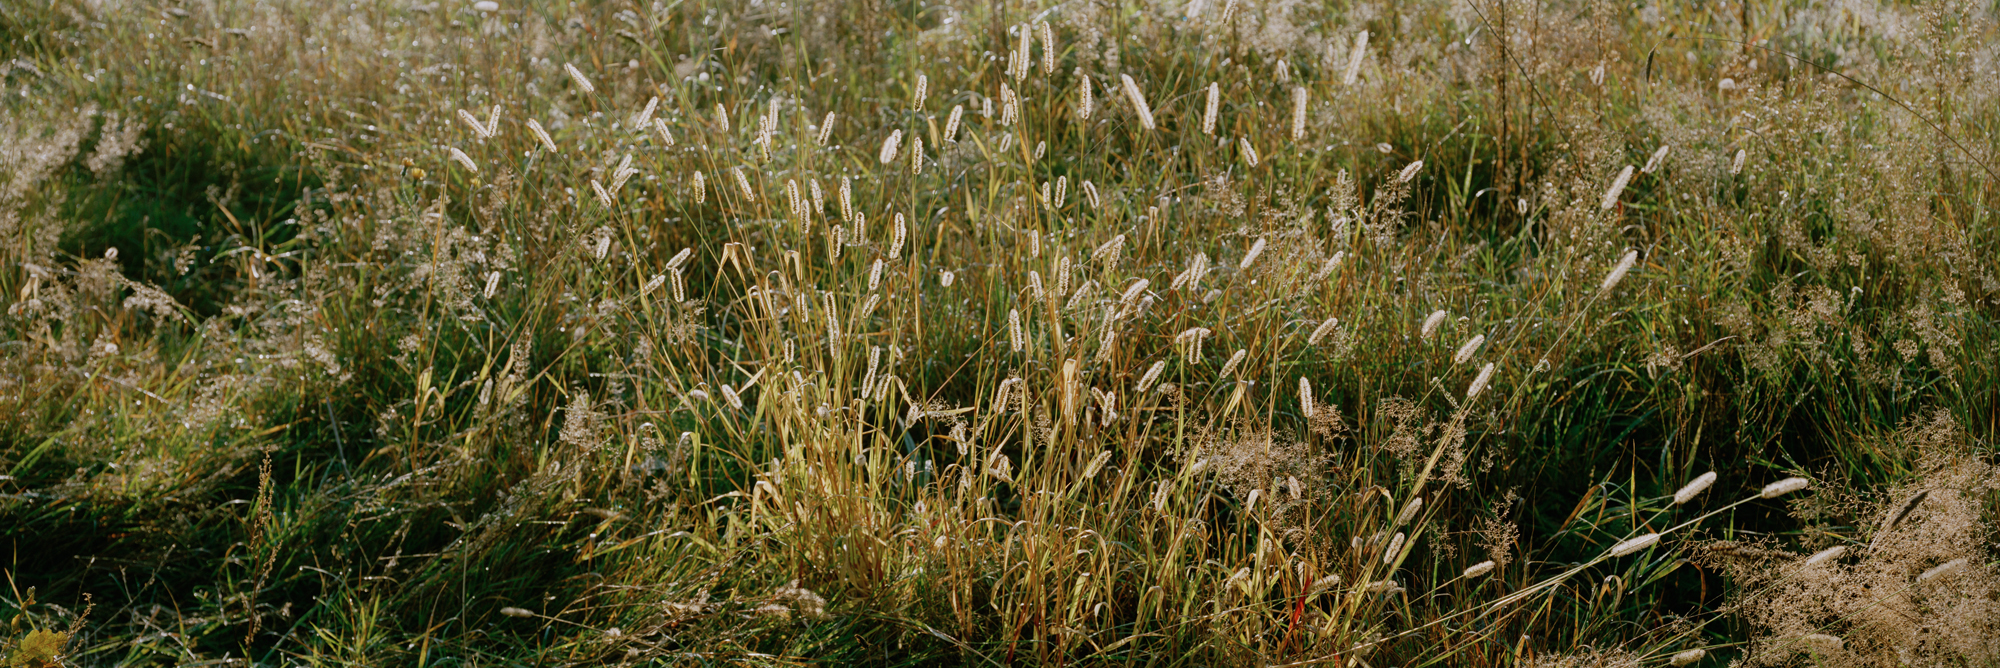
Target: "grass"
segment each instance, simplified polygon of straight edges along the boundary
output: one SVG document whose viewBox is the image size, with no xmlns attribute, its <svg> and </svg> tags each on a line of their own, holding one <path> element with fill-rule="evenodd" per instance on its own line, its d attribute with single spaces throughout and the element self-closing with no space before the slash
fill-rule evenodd
<svg viewBox="0 0 2000 668">
<path fill-rule="evenodd" d="M 1991 663 L 1993 490 L 1985 483 L 1996 416 L 1992 7 L 1880 7 L 1840 15 L 1812 4 L 1753 0 L 1730 6 L 1543 4 L 845 2 L 538 5 L 220 2 L 127 7 L 63 1 L 3 10 L 2 187 L 0 520 L 7 524 L 9 664 L 782 664 L 1511 665 Z M 1709 470 L 1718 481 L 1679 504 L 1674 492 Z M 1806 491 L 1763 493 L 1790 476 L 1811 481 Z M 1837 544 L 1853 554 L 1805 564 Z"/>
</svg>

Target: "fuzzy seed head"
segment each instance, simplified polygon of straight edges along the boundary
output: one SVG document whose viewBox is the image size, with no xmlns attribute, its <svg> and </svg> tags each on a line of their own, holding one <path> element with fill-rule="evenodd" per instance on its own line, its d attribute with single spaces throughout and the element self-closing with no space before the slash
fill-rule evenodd
<svg viewBox="0 0 2000 668">
<path fill-rule="evenodd" d="M 1471 360 L 1485 341 L 1484 334 L 1476 335 L 1467 341 L 1458 349 L 1454 355 L 1453 360 L 1455 364 L 1464 364 Z"/>
<path fill-rule="evenodd" d="M 1293 87 L 1292 92 L 1292 115 L 1291 136 L 1292 142 L 1302 142 L 1305 137 L 1307 114 L 1309 95 L 1307 89 L 1303 87 Z"/>
<path fill-rule="evenodd" d="M 1495 569 L 1497 565 L 1493 560 L 1486 560 L 1469 567 L 1464 570 L 1461 577 L 1467 579 L 1475 578 L 1485 575 Z"/>
<path fill-rule="evenodd" d="M 1611 557 L 1621 557 L 1629 555 L 1651 546 L 1659 542 L 1660 537 L 1659 533 L 1649 533 L 1644 535 L 1623 541 L 1615 545 L 1611 551 Z"/>
<path fill-rule="evenodd" d="M 1120 74 L 1124 92 L 1131 102 L 1139 118 L 1142 129 L 1149 130 L 1155 129 L 1155 124 L 1151 109 L 1137 83 L 1127 74 Z"/>
<path fill-rule="evenodd" d="M 1486 388 L 1492 377 L 1496 366 L 1492 363 L 1487 363 L 1480 371 L 1468 388 L 1466 397 L 1469 400 L 1477 396 Z"/>
<path fill-rule="evenodd" d="M 1683 505 L 1690 501 L 1710 487 L 1718 479 L 1718 473 L 1711 471 L 1697 477 L 1678 490 L 1673 497 L 1674 505 Z"/>
<path fill-rule="evenodd" d="M 1606 276 L 1600 287 L 1600 292 L 1609 292 L 1618 284 L 1635 265 L 1638 258 L 1638 250 L 1629 250 Z"/>
<path fill-rule="evenodd" d="M 1651 174 L 1655 172 L 1664 165 L 1664 161 L 1670 152 L 1670 145 L 1661 145 L 1651 156 L 1640 172 L 1646 174 Z"/>
<path fill-rule="evenodd" d="M 570 63 L 565 63 L 564 68 L 579 89 L 586 94 L 594 92 L 594 87 L 591 83 L 580 70 Z"/>
<path fill-rule="evenodd" d="M 1343 76 L 1343 85 L 1352 86 L 1357 83 L 1359 72 L 1366 55 L 1369 38 L 1369 32 L 1364 30 L 1359 33 L 1351 50 L 1348 65 Z"/>
<path fill-rule="evenodd" d="M 1764 499 L 1773 499 L 1807 488 L 1810 484 L 1809 480 L 1801 477 L 1791 477 L 1766 485 L 1760 492 L 1760 497 Z"/>
<path fill-rule="evenodd" d="M 1420 331 L 1421 338 L 1428 340 L 1432 337 L 1447 318 L 1447 311 L 1441 309 L 1435 311 L 1428 316 L 1422 324 Z"/>
<path fill-rule="evenodd" d="M 1632 178 L 1634 170 L 1633 166 L 1627 165 L 1622 170 L 1605 193 L 1600 203 L 1600 210 L 1610 210 L 1619 203 L 1619 197 Z"/>
<path fill-rule="evenodd" d="M 1214 134 L 1219 108 L 1219 84 L 1212 82 L 1207 89 L 1205 108 L 1201 127 L 1203 134 L 1212 136 Z"/>
</svg>

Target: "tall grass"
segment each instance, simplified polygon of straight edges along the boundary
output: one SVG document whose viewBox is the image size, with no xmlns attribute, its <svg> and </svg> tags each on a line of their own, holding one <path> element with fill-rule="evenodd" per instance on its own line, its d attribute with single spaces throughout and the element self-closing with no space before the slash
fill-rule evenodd
<svg viewBox="0 0 2000 668">
<path fill-rule="evenodd" d="M 5 356 L 0 395 L 10 661 L 94 664 L 871 663 L 1241 665 L 1518 665 L 1992 662 L 1993 489 L 1986 479 L 1995 417 L 1994 18 L 1991 6 L 1880 7 L 1840 13 L 1807 3 L 1605 5 L 1501 3 L 698 2 L 576 5 L 218 2 L 144 6 L 75 2 L 0 11 L 9 42 L 0 132 Z"/>
</svg>

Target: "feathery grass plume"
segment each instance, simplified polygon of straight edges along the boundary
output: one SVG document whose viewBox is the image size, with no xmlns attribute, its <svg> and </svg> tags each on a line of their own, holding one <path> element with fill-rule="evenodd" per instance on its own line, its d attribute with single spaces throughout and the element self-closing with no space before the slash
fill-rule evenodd
<svg viewBox="0 0 2000 668">
<path fill-rule="evenodd" d="M 1312 389 L 1309 378 L 1301 376 L 1298 385 L 1300 408 L 1302 416 L 1308 419 L 1315 417 L 1316 411 Z"/>
<path fill-rule="evenodd" d="M 1668 155 L 1670 150 L 1670 145 L 1661 145 L 1650 157 L 1640 172 L 1646 174 L 1651 174 L 1656 172 L 1660 167 L 1664 166 L 1664 161 Z"/>
<path fill-rule="evenodd" d="M 1849 548 L 1845 546 L 1835 546 L 1818 551 L 1802 562 L 1803 568 L 1811 568 L 1837 559 L 1845 555 Z"/>
<path fill-rule="evenodd" d="M 715 106 L 717 122 L 721 133 L 728 134 L 731 130 L 731 124 L 729 114 L 726 106 L 721 102 L 717 102 Z"/>
<path fill-rule="evenodd" d="M 1151 109 L 1138 85 L 1129 74 L 1121 74 L 1123 89 L 1132 104 L 1139 118 L 1141 127 L 1149 131 L 1155 129 L 1155 124 Z"/>
<path fill-rule="evenodd" d="M 1201 128 L 1203 134 L 1212 136 L 1214 134 L 1219 108 L 1219 84 L 1212 81 L 1207 89 L 1205 105 Z"/>
<path fill-rule="evenodd" d="M 1260 256 L 1266 246 L 1267 242 L 1266 237 L 1260 237 L 1253 242 L 1251 247 L 1239 264 L 1239 270 L 1246 270 L 1250 268 Z"/>
<path fill-rule="evenodd" d="M 1399 172 L 1398 179 L 1398 183 L 1409 183 L 1420 171 L 1425 163 L 1421 160 L 1416 160 L 1405 167 Z"/>
<path fill-rule="evenodd" d="M 1447 318 L 1447 311 L 1441 309 L 1435 311 L 1428 316 L 1421 325 L 1420 332 L 1421 338 L 1427 340 L 1432 337 Z"/>
<path fill-rule="evenodd" d="M 692 187 L 694 198 L 697 204 L 701 204 L 705 202 L 706 187 L 705 186 L 705 177 L 701 171 L 693 172 L 691 188 Z"/>
<path fill-rule="evenodd" d="M 1415 497 L 1399 512 L 1391 527 L 1401 527 L 1415 517 L 1424 505 L 1424 499 L 1421 497 Z"/>
<path fill-rule="evenodd" d="M 898 154 L 903 132 L 898 129 L 892 131 L 885 139 L 878 156 L 880 164 L 889 164 L 895 160 Z"/>
<path fill-rule="evenodd" d="M 1078 374 L 1079 370 L 1079 361 L 1074 358 L 1064 360 L 1061 370 L 1060 401 L 1060 408 L 1066 422 L 1075 425 L 1077 409 L 1076 403 L 1079 386 Z"/>
<path fill-rule="evenodd" d="M 1634 172 L 1634 166 L 1627 165 L 1622 170 L 1605 193 L 1600 203 L 1600 210 L 1609 210 L 1618 204 L 1620 195 L 1629 183 Z"/>
<path fill-rule="evenodd" d="M 1093 83 L 1093 79 L 1087 75 L 1080 75 L 1079 80 L 1079 100 L 1076 112 L 1079 120 L 1087 121 L 1093 113 L 1095 104 Z"/>
<path fill-rule="evenodd" d="M 1218 375 L 1222 377 L 1228 377 L 1232 376 L 1239 366 L 1247 357 L 1247 349 L 1238 349 L 1228 360 L 1224 365 Z"/>
<path fill-rule="evenodd" d="M 1010 309 L 1008 315 L 1009 338 L 1012 352 L 1019 353 L 1024 350 L 1024 343 L 1019 309 Z"/>
<path fill-rule="evenodd" d="M 941 139 L 947 143 L 956 142 L 956 136 L 963 113 L 963 105 L 954 105 L 948 115 L 945 129 Z"/>
<path fill-rule="evenodd" d="M 1467 568 L 1462 572 L 1461 577 L 1465 579 L 1470 579 L 1479 577 L 1485 575 L 1495 569 L 1497 565 L 1495 561 L 1490 560 L 1486 560 L 1473 565 Z"/>
<path fill-rule="evenodd" d="M 564 69 L 583 93 L 594 93 L 595 89 L 593 84 L 588 80 L 582 72 L 571 63 L 565 62 Z"/>
<path fill-rule="evenodd" d="M 1917 581 L 1922 583 L 1949 577 L 1963 571 L 1969 560 L 1962 557 L 1939 565 L 1925 571 L 1918 576 Z"/>
<path fill-rule="evenodd" d="M 472 158 L 461 150 L 455 147 L 448 147 L 448 153 L 451 158 L 462 165 L 467 170 L 475 173 L 479 172 L 479 168 Z"/>
<path fill-rule="evenodd" d="M 632 118 L 630 124 L 632 128 L 641 129 L 646 128 L 650 123 L 657 108 L 660 98 L 652 95 L 645 107 Z"/>
<path fill-rule="evenodd" d="M 611 236 L 607 233 L 597 238 L 593 253 L 595 259 L 601 261 L 605 258 L 609 249 L 611 241 Z"/>
<path fill-rule="evenodd" d="M 1402 549 L 1406 541 L 1406 533 L 1399 532 L 1394 535 L 1382 556 L 1382 562 L 1386 565 L 1393 565 L 1397 557 L 1399 557 Z"/>
<path fill-rule="evenodd" d="M 912 109 L 922 110 L 928 93 L 928 80 L 926 75 L 921 72 L 917 74 L 914 90 L 912 97 Z"/>
<path fill-rule="evenodd" d="M 790 213 L 796 218 L 806 221 L 806 214 L 805 203 L 796 179 L 786 179 L 786 196 Z"/>
<path fill-rule="evenodd" d="M 1101 206 L 1097 189 L 1093 182 L 1087 180 L 1082 183 L 1082 189 L 1089 204 L 1093 211 L 1100 210 Z"/>
<path fill-rule="evenodd" d="M 527 125 L 531 132 L 543 146 L 552 153 L 559 152 L 551 137 L 539 122 L 533 119 L 527 120 Z"/>
<path fill-rule="evenodd" d="M 1038 24 L 1042 46 L 1044 76 L 1053 76 L 1056 63 L 1057 49 L 1051 25 L 1045 21 Z"/>
<path fill-rule="evenodd" d="M 1365 587 L 1365 592 L 1373 594 L 1381 594 L 1393 592 L 1399 589 L 1398 583 L 1392 579 L 1387 579 L 1371 583 Z"/>
<path fill-rule="evenodd" d="M 1476 397 L 1486 388 L 1494 373 L 1495 369 L 1495 364 L 1491 363 L 1486 363 L 1469 386 L 1465 397 L 1469 400 Z"/>
<path fill-rule="evenodd" d="M 1674 654 L 1670 659 L 1669 664 L 1676 668 L 1693 664 L 1703 659 L 1707 652 L 1701 648 L 1696 648 Z"/>
<path fill-rule="evenodd" d="M 1333 275 L 1340 267 L 1343 263 L 1346 256 L 1345 251 L 1336 251 L 1333 256 L 1327 259 L 1317 271 L 1310 277 L 1309 281 L 1315 283 L 1322 281 Z"/>
<path fill-rule="evenodd" d="M 1792 477 L 1771 483 L 1762 488 L 1759 496 L 1764 499 L 1774 499 L 1799 490 L 1805 489 L 1810 483 L 1807 479 L 1800 477 Z"/>
<path fill-rule="evenodd" d="M 1368 31 L 1364 30 L 1359 32 L 1350 54 L 1349 61 L 1343 77 L 1343 85 L 1352 86 L 1357 83 L 1360 70 L 1365 57 L 1370 35 Z"/>
<path fill-rule="evenodd" d="M 591 179 L 589 183 L 601 205 L 608 209 L 613 208 L 613 204 L 610 195 L 607 191 L 597 180 Z"/>
<path fill-rule="evenodd" d="M 628 152 L 623 158 L 620 163 L 613 171 L 613 182 L 609 189 L 615 195 L 630 178 L 638 173 L 637 169 L 631 167 L 632 157 Z"/>
<path fill-rule="evenodd" d="M 835 112 L 829 111 L 823 119 L 816 137 L 816 143 L 821 146 L 827 146 L 830 139 L 830 135 L 835 121 Z"/>
<path fill-rule="evenodd" d="M 675 144 L 673 136 L 665 119 L 655 118 L 652 122 L 653 129 L 661 141 L 663 146 L 671 148 Z"/>
<path fill-rule="evenodd" d="M 1317 345 L 1323 340 L 1325 336 L 1333 331 L 1339 324 L 1337 317 L 1329 317 L 1317 326 L 1308 337 L 1307 342 L 1308 345 Z"/>
<path fill-rule="evenodd" d="M 810 207 L 808 214 L 813 214 L 821 212 L 825 210 L 824 193 L 820 184 L 816 179 L 810 179 L 808 183 L 810 195 Z"/>
<path fill-rule="evenodd" d="M 1257 153 L 1247 137 L 1239 137 L 1239 151 L 1246 163 L 1248 167 L 1255 168 L 1259 162 L 1259 157 Z"/>
<path fill-rule="evenodd" d="M 1675 505 L 1684 505 L 1709 488 L 1718 478 L 1718 473 L 1711 471 L 1697 477 L 1675 492 L 1673 499 Z"/>
<path fill-rule="evenodd" d="M 1618 284 L 1635 265 L 1639 252 L 1635 249 L 1627 252 L 1607 275 L 1600 287 L 1600 292 L 1609 292 Z"/>
<path fill-rule="evenodd" d="M 1732 160 L 1730 170 L 1730 175 L 1739 175 L 1741 172 L 1747 157 L 1747 150 L 1739 149 L 1735 154 Z"/>
<path fill-rule="evenodd" d="M 882 350 L 880 346 L 870 346 L 866 371 L 861 387 L 861 395 L 869 394 L 869 389 L 875 387 L 875 381 L 877 376 Z"/>
<path fill-rule="evenodd" d="M 1475 336 L 1468 340 L 1458 349 L 1454 355 L 1453 360 L 1455 364 L 1464 364 L 1472 359 L 1480 347 L 1485 341 L 1485 336 L 1482 334 Z"/>
<path fill-rule="evenodd" d="M 1163 360 L 1154 362 L 1141 377 L 1135 387 L 1135 392 L 1141 394 L 1145 393 L 1159 377 L 1164 370 L 1167 363 Z"/>
<path fill-rule="evenodd" d="M 889 259 L 898 259 L 907 239 L 907 228 L 904 215 L 899 212 L 894 215 L 890 250 Z"/>
<path fill-rule="evenodd" d="M 1610 552 L 1611 557 L 1621 557 L 1626 556 L 1651 546 L 1659 542 L 1660 537 L 1659 533 L 1649 533 L 1644 535 L 1623 541 L 1615 545 Z"/>
<path fill-rule="evenodd" d="M 744 171 L 741 167 L 732 167 L 731 173 L 735 181 L 746 198 L 753 201 L 757 199 L 754 191 Z"/>
<path fill-rule="evenodd" d="M 838 193 L 838 201 L 840 208 L 842 220 L 851 223 L 854 219 L 855 215 L 852 203 L 852 196 L 851 179 L 843 175 Z"/>
<path fill-rule="evenodd" d="M 1293 142 L 1300 142 L 1304 140 L 1305 136 L 1309 95 L 1306 87 L 1300 86 L 1292 88 L 1292 113 L 1291 138 Z M 1282 67 L 1283 61 L 1280 61 Z"/>
</svg>

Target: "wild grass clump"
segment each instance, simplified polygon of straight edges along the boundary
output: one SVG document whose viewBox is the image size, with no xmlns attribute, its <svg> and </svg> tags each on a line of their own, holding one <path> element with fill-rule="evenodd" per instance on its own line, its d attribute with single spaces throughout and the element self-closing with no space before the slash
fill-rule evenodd
<svg viewBox="0 0 2000 668">
<path fill-rule="evenodd" d="M 141 7 L 72 2 L 0 12 L 12 59 L 0 67 L 1 244 L 0 519 L 12 527 L 9 661 L 94 664 L 863 663 L 1260 665 L 1575 665 L 1990 663 L 1993 399 L 1996 268 L 1993 8 L 1885 6 L 1837 15 L 1810 4 L 1750 3 L 1729 14 L 1694 5 L 1462 4 L 872 2 L 324 5 L 229 0 Z"/>
</svg>

